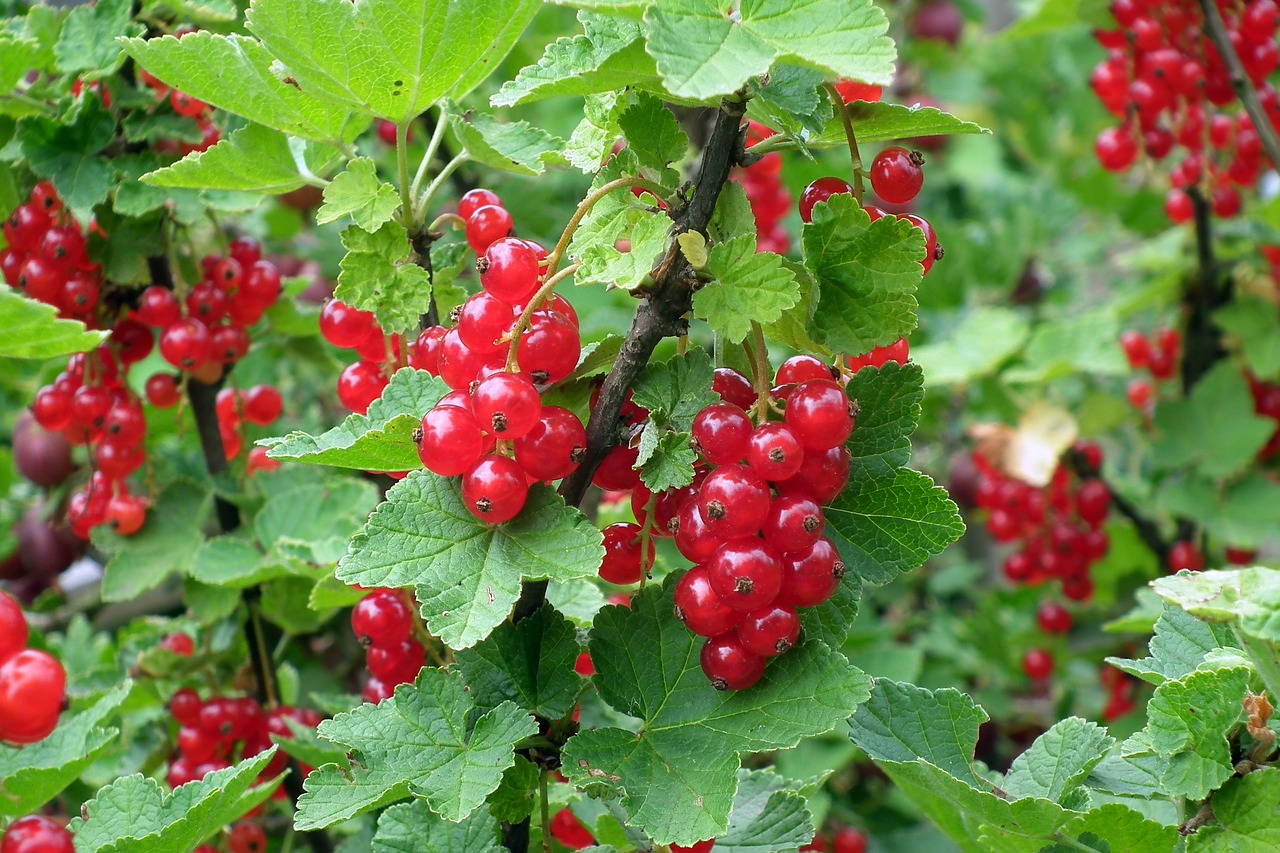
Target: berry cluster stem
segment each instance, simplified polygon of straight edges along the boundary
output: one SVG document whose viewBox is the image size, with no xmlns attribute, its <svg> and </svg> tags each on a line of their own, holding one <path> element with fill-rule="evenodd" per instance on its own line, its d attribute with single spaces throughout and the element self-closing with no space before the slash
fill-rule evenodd
<svg viewBox="0 0 1280 853">
<path fill-rule="evenodd" d="M 583 219 L 598 202 L 616 190 L 624 188 L 639 187 L 660 196 L 667 191 L 660 185 L 637 176 L 619 178 L 608 182 L 592 192 L 583 199 L 567 223 L 559 239 L 547 257 L 545 267 L 547 275 L 555 271 L 568 248 L 570 240 Z"/>
<path fill-rule="evenodd" d="M 832 102 L 837 115 L 841 118 L 849 148 L 852 167 L 852 177 L 853 195 L 856 202 L 861 206 L 864 196 L 863 165 L 851 116 L 847 106 L 839 93 L 832 84 L 824 84 L 824 88 Z"/>
<path fill-rule="evenodd" d="M 1257 95 L 1229 37 L 1220 11 L 1215 0 L 1199 0 L 1199 5 L 1204 16 L 1206 34 L 1217 50 L 1229 73 L 1232 85 L 1262 143 L 1265 150 L 1274 167 L 1280 170 L 1280 139 Z"/>
<path fill-rule="evenodd" d="M 530 300 L 513 326 L 509 336 L 511 344 L 508 355 L 506 366 L 507 372 L 517 372 L 518 368 L 517 361 L 519 339 L 529 327 L 533 313 L 541 307 L 551 295 L 558 284 L 573 274 L 579 268 L 579 264 L 573 264 L 553 275 L 549 276 Z"/>
<path fill-rule="evenodd" d="M 757 424 L 765 423 L 768 419 L 771 398 L 770 371 L 767 346 L 762 328 L 758 322 L 752 321 L 752 344 L 750 348 L 753 370 L 753 384 L 757 397 L 751 413 Z"/>
</svg>

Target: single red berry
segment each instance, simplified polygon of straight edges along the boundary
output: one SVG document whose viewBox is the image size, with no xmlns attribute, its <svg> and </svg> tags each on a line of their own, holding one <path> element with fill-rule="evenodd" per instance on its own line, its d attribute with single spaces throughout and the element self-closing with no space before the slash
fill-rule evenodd
<svg viewBox="0 0 1280 853">
<path fill-rule="evenodd" d="M 785 424 L 774 422 L 760 425 L 751 434 L 748 445 L 747 464 L 754 472 L 767 481 L 774 482 L 786 480 L 796 475 L 802 465 L 805 451 L 795 430 Z"/>
<path fill-rule="evenodd" d="M 428 469 L 441 476 L 457 476 L 464 473 L 477 462 L 485 447 L 485 442 L 478 424 L 469 408 L 438 405 L 423 418 L 421 425 L 421 437 L 418 443 L 419 458 Z"/>
<path fill-rule="evenodd" d="M 557 841 L 573 850 L 579 850 L 595 845 L 595 839 L 591 834 L 573 814 L 568 808 L 563 808 L 554 815 L 551 822 L 550 833 Z"/>
<path fill-rule="evenodd" d="M 146 431 L 146 421 L 141 405 L 133 401 L 117 402 L 108 412 L 103 421 L 104 440 L 128 446 L 135 446 L 144 439 Z"/>
<path fill-rule="evenodd" d="M 712 587 L 725 604 L 738 611 L 753 611 L 770 604 L 777 597 L 783 581 L 783 566 L 781 554 L 758 538 L 742 538 L 723 543 L 707 565 Z"/>
<path fill-rule="evenodd" d="M 354 606 L 351 616 L 352 629 L 362 644 L 390 645 L 399 643 L 409 637 L 412 627 L 412 615 L 400 592 L 392 590 L 381 590 L 366 596 Z"/>
<path fill-rule="evenodd" d="M 337 397 L 349 410 L 358 414 L 365 414 L 373 401 L 377 399 L 389 382 L 378 365 L 367 361 L 357 361 L 345 368 L 340 375 L 337 386 Z"/>
<path fill-rule="evenodd" d="M 1150 345 L 1147 339 L 1142 333 L 1135 330 L 1127 330 L 1120 336 L 1120 343 L 1130 367 L 1136 370 L 1147 366 L 1151 352 Z"/>
<path fill-rule="evenodd" d="M 655 547 L 651 538 L 647 543 L 647 559 L 642 559 L 641 536 L 641 527 L 633 523 L 615 523 L 603 529 L 603 542 L 605 553 L 599 571 L 600 577 L 607 582 L 619 585 L 628 585 L 639 582 L 647 567 L 653 564 Z"/>
<path fill-rule="evenodd" d="M 162 356 L 172 365 L 182 370 L 190 371 L 198 367 L 209 359 L 212 351 L 211 335 L 207 326 L 197 318 L 187 317 L 178 320 L 166 327 L 160 337 L 159 348 Z"/>
<path fill-rule="evenodd" d="M 1113 127 L 1105 130 L 1099 135 L 1095 143 L 1095 154 L 1101 166 L 1107 171 L 1120 172 L 1129 168 L 1136 160 L 1138 153 L 1138 147 L 1131 132 L 1122 127 Z"/>
<path fill-rule="evenodd" d="M 481 353 L 492 353 L 507 348 L 500 339 L 511 331 L 517 317 L 512 306 L 486 291 L 482 291 L 467 299 L 459 309 L 456 327 L 461 340 L 471 350 Z"/>
<path fill-rule="evenodd" d="M 1111 498 L 1110 490 L 1102 480 L 1095 478 L 1090 478 L 1081 483 L 1076 493 L 1076 508 L 1081 520 L 1092 527 L 1097 527 L 1105 520 L 1109 509 Z"/>
<path fill-rule="evenodd" d="M 578 465 L 586 453 L 586 428 L 574 413 L 561 407 L 542 406 L 539 422 L 526 434 L 515 440 L 513 447 L 516 460 L 531 478 L 548 482 L 568 476 Z"/>
<path fill-rule="evenodd" d="M 1042 632 L 1053 634 L 1064 634 L 1070 631 L 1072 624 L 1072 619 L 1070 613 L 1058 603 L 1051 601 L 1045 601 L 1040 604 L 1037 610 L 1037 619 Z"/>
<path fill-rule="evenodd" d="M 483 261 L 478 264 L 482 287 L 493 297 L 509 305 L 527 302 L 537 289 L 540 271 L 538 254 L 530 243 L 516 238 L 504 238 L 494 241 L 485 251 Z"/>
<path fill-rule="evenodd" d="M 577 366 L 581 353 L 581 340 L 577 326 L 565 315 L 542 308 L 531 315 L 529 329 L 522 335 L 517 346 L 517 359 L 520 369 L 537 385 L 553 384 L 567 378 Z"/>
<path fill-rule="evenodd" d="M 764 672 L 766 659 L 745 649 L 736 634 L 726 634 L 706 641 L 700 654 L 700 663 L 705 675 L 717 690 L 744 690 L 756 684 Z"/>
<path fill-rule="evenodd" d="M 698 508 L 709 529 L 723 539 L 749 536 L 759 531 L 769 512 L 770 492 L 767 483 L 748 466 L 738 464 L 719 468 L 708 476 L 699 491 Z"/>
<path fill-rule="evenodd" d="M 637 450 L 627 447 L 617 446 L 610 449 L 593 476 L 592 484 L 605 491 L 630 491 L 640 483 L 639 471 L 634 468 L 638 455 Z"/>
<path fill-rule="evenodd" d="M 502 206 L 486 205 L 475 209 L 467 219 L 465 233 L 468 244 L 477 255 L 483 255 L 493 243 L 508 236 L 512 229 L 513 223 L 510 215 Z"/>
<path fill-rule="evenodd" d="M 321 334 L 329 343 L 341 348 L 354 348 L 368 337 L 374 326 L 374 318 L 372 314 L 351 307 L 336 299 L 331 299 L 326 303 L 321 312 L 319 321 Z"/>
<path fill-rule="evenodd" d="M 72 394 L 55 385 L 42 387 L 32 403 L 32 413 L 38 424 L 46 430 L 59 431 L 69 426 L 72 420 Z"/>
<path fill-rule="evenodd" d="M 1133 379 L 1128 384 L 1126 391 L 1127 400 L 1134 409 L 1145 410 L 1152 401 L 1154 390 L 1151 384 L 1143 379 Z"/>
<path fill-rule="evenodd" d="M 695 564 L 702 564 L 711 558 L 720 545 L 722 540 L 712 532 L 701 515 L 696 497 L 691 496 L 684 499 L 680 506 L 675 523 L 676 527 L 674 542 L 681 555 Z"/>
<path fill-rule="evenodd" d="M 0 590 L 0 664 L 2 664 L 24 649 L 28 638 L 28 627 L 20 605 L 12 596 Z"/>
<path fill-rule="evenodd" d="M 163 373 L 157 373 L 148 378 L 145 384 L 145 393 L 149 403 L 157 408 L 169 408 L 176 404 L 181 399 L 181 393 L 177 377 L 171 374 Z"/>
<path fill-rule="evenodd" d="M 231 301 L 226 292 L 211 282 L 205 282 L 194 287 L 188 294 L 186 301 L 187 312 L 189 316 L 197 318 L 207 326 L 214 326 L 226 316 Z"/>
<path fill-rule="evenodd" d="M 720 636 L 733 630 L 741 617 L 741 612 L 729 607 L 719 597 L 712 586 L 708 570 L 701 566 L 695 566 L 679 579 L 675 592 L 675 614 L 693 633 L 706 637 Z"/>
<path fill-rule="evenodd" d="M 1022 667 L 1026 675 L 1033 680 L 1040 681 L 1047 679 L 1052 673 L 1054 666 L 1054 661 L 1049 652 L 1039 649 L 1032 649 L 1025 654 L 1022 661 Z"/>
<path fill-rule="evenodd" d="M 175 692 L 170 700 L 169 707 L 170 713 L 181 726 L 197 726 L 200 721 L 200 713 L 204 705 L 195 691 L 189 688 L 182 688 Z"/>
<path fill-rule="evenodd" d="M 804 223 L 811 222 L 813 209 L 817 203 L 825 202 L 832 196 L 838 194 L 853 195 L 853 186 L 840 178 L 832 177 L 824 177 L 816 180 L 807 186 L 802 193 L 799 202 L 799 215 Z"/>
<path fill-rule="evenodd" d="M 185 633 L 179 632 L 175 632 L 167 636 L 159 643 L 159 647 L 182 657 L 191 657 L 194 652 L 194 643 L 191 637 Z"/>
<path fill-rule="evenodd" d="M 269 385 L 257 385 L 250 388 L 245 394 L 242 408 L 245 419 L 259 426 L 268 426 L 279 418 L 283 410 L 283 399 L 278 389 Z"/>
<path fill-rule="evenodd" d="M 62 825 L 43 815 L 36 814 L 20 818 L 10 824 L 0 839 L 0 853 L 74 853 L 74 846 L 72 834 Z"/>
<path fill-rule="evenodd" d="M 1258 553 L 1256 549 L 1227 547 L 1225 551 L 1225 555 L 1228 562 L 1234 565 L 1248 565 L 1254 562 Z"/>
<path fill-rule="evenodd" d="M 867 847 L 866 837 L 859 831 L 851 827 L 840 827 L 833 836 L 833 853 L 866 853 Z"/>
<path fill-rule="evenodd" d="M 184 117 L 195 117 L 207 110 L 209 105 L 175 89 L 170 92 L 170 99 L 172 107 L 177 114 Z"/>
<path fill-rule="evenodd" d="M 918 153 L 897 146 L 884 149 L 878 153 L 872 162 L 869 175 L 872 188 L 879 197 L 891 204 L 906 204 L 917 196 L 923 184 L 923 157 Z"/>
<path fill-rule="evenodd" d="M 670 845 L 671 853 L 709 853 L 714 847 L 715 839 L 708 839 L 697 843 L 691 846 L 686 846 L 674 844 Z"/>
<path fill-rule="evenodd" d="M 793 477 L 774 485 L 781 494 L 798 494 L 811 497 L 821 505 L 826 505 L 843 490 L 849 479 L 850 454 L 844 446 L 837 446 L 825 451 L 807 450 L 799 472 Z"/>
<path fill-rule="evenodd" d="M 26 649 L 14 655 L 0 665 L 0 740 L 18 744 L 29 744 L 42 740 L 50 734 L 56 726 L 65 695 L 65 672 L 57 659 L 40 650 Z"/>
<path fill-rule="evenodd" d="M 1193 543 L 1184 540 L 1180 540 L 1173 543 L 1169 550 L 1166 562 L 1171 572 L 1177 572 L 1184 569 L 1195 572 L 1203 570 L 1205 564 L 1203 555 Z"/>
<path fill-rule="evenodd" d="M 267 840 L 264 830 L 258 824 L 250 823 L 238 823 L 232 827 L 228 837 L 228 853 L 264 853 L 267 847 Z"/>
<path fill-rule="evenodd" d="M 816 606 L 828 600 L 838 588 L 846 568 L 833 544 L 824 538 L 819 540 L 807 551 L 796 554 L 789 554 L 782 557 L 782 578 L 777 603 L 800 607 Z"/>
<path fill-rule="evenodd" d="M 528 493 L 528 481 L 524 471 L 515 460 L 495 454 L 489 454 L 480 458 L 463 476 L 461 485 L 463 502 L 476 517 L 490 524 L 502 523 L 515 517 L 523 507 Z"/>
<path fill-rule="evenodd" d="M 812 379 L 833 379 L 833 372 L 829 365 L 812 356 L 806 355 L 797 355 L 786 360 L 777 370 L 774 381 L 774 385 L 793 384 L 799 384 Z"/>
<path fill-rule="evenodd" d="M 721 466 L 740 462 L 746 454 L 752 434 L 752 426 L 750 420 L 742 409 L 730 403 L 721 402 L 702 409 L 695 417 L 692 424 L 692 439 L 696 450 L 710 463 Z"/>
<path fill-rule="evenodd" d="M 540 397 L 537 390 L 527 376 L 503 371 L 481 380 L 472 393 L 472 410 L 477 422 L 488 432 L 500 439 L 516 439 L 526 434 L 538 423 L 542 406 Z"/>
<path fill-rule="evenodd" d="M 496 194 L 489 190 L 481 188 L 475 188 L 465 193 L 459 201 L 457 211 L 459 216 L 465 220 L 471 218 L 478 209 L 485 206 L 491 206 L 502 207 L 501 200 Z"/>
<path fill-rule="evenodd" d="M 387 644 L 372 644 L 366 651 L 366 664 L 371 674 L 384 684 L 395 685 L 412 682 L 417 676 L 425 663 L 425 650 L 415 639 L 407 638 L 397 643 Z"/>
<path fill-rule="evenodd" d="M 841 387 L 832 380 L 811 380 L 798 386 L 787 401 L 785 415 L 787 425 L 793 429 L 806 450 L 824 451 L 841 445 L 851 435 L 854 423 L 849 400 Z"/>
<path fill-rule="evenodd" d="M 776 602 L 761 609 L 749 612 L 743 615 L 737 626 L 737 637 L 747 651 L 762 657 L 770 657 L 784 653 L 794 646 L 798 638 L 800 629 L 799 617 L 793 607 Z"/>
<path fill-rule="evenodd" d="M 712 389 L 723 401 L 737 406 L 744 411 L 750 408 L 756 400 L 756 393 L 750 381 L 742 374 L 731 368 L 717 368 L 714 372 Z"/>
<path fill-rule="evenodd" d="M 820 507 L 812 498 L 801 495 L 781 495 L 772 499 L 767 517 L 762 528 L 763 538 L 782 555 L 802 554 L 811 550 L 821 537 L 824 526 L 824 520 Z"/>
</svg>

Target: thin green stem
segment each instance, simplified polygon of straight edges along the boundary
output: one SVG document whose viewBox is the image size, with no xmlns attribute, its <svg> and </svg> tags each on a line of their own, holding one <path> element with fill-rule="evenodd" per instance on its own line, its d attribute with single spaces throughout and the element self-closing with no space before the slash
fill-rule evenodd
<svg viewBox="0 0 1280 853">
<path fill-rule="evenodd" d="M 640 560 L 642 572 L 639 583 L 642 590 L 649 579 L 653 561 L 647 559 L 651 548 L 652 536 L 658 493 L 651 493 L 645 509 L 645 519 L 639 534 Z"/>
<path fill-rule="evenodd" d="M 510 345 L 506 367 L 508 372 L 515 372 L 517 368 L 518 343 L 524 332 L 528 329 L 533 313 L 540 308 L 553 291 L 556 285 L 577 271 L 579 264 L 573 264 L 561 271 L 549 277 L 530 300 L 513 326 L 510 335 Z"/>
<path fill-rule="evenodd" d="M 1232 627 L 1238 641 L 1254 663 L 1265 688 L 1269 693 L 1273 705 L 1280 705 L 1280 657 L 1275 648 L 1266 642 L 1246 635 L 1236 626 Z"/>
<path fill-rule="evenodd" d="M 407 144 L 408 130 L 408 120 L 396 124 L 396 149 L 400 198 L 401 196 L 401 223 L 412 232 L 417 224 L 416 212 L 412 203 L 412 197 L 410 185 Z"/>
<path fill-rule="evenodd" d="M 585 197 L 568 222 L 560 238 L 547 258 L 546 269 L 549 273 L 555 270 L 562 258 L 576 229 L 586 215 L 596 203 L 614 191 L 625 187 L 640 187 L 658 196 L 667 191 L 664 187 L 639 177 L 624 177 L 608 182 Z"/>
<path fill-rule="evenodd" d="M 840 116 L 845 132 L 851 157 L 854 197 L 860 206 L 864 197 L 863 166 L 851 116 L 843 99 L 832 84 L 823 84 L 836 112 Z"/>
<path fill-rule="evenodd" d="M 449 123 L 449 116 L 441 109 L 437 122 L 412 182 L 410 193 L 412 197 L 417 197 L 425 177 L 429 171 L 432 162 L 442 142 Z"/>
<path fill-rule="evenodd" d="M 541 822 L 541 834 L 543 853 L 552 853 L 552 846 L 550 828 L 550 807 L 548 787 L 548 773 L 544 770 L 539 777 L 539 787 Z"/>
<path fill-rule="evenodd" d="M 450 212 L 446 212 L 441 214 L 432 221 L 428 227 L 428 232 L 434 234 L 439 232 L 443 228 L 445 224 L 450 224 L 456 229 L 465 228 L 466 220 L 454 213 Z"/>
<path fill-rule="evenodd" d="M 426 211 L 429 207 L 431 202 L 450 175 L 470 159 L 466 152 L 462 152 L 453 158 L 444 166 L 418 198 L 416 204 L 415 211 Z"/>
<path fill-rule="evenodd" d="M 753 368 L 753 384 L 757 397 L 752 413 L 759 424 L 768 420 L 771 395 L 770 369 L 767 348 L 762 327 L 759 323 L 752 321 L 752 345 L 750 349 Z"/>
</svg>

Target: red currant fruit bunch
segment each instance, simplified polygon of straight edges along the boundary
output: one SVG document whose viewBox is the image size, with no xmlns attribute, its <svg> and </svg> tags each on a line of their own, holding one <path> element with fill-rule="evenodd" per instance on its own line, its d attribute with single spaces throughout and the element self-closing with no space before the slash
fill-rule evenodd
<svg viewBox="0 0 1280 853">
<path fill-rule="evenodd" d="M 770 152 L 750 167 L 735 169 L 731 178 L 742 186 L 748 198 L 757 226 L 757 246 L 759 250 L 785 254 L 790 248 L 791 240 L 782 223 L 791 206 L 792 196 L 781 181 L 782 158 L 778 152 Z M 753 145 L 774 135 L 775 131 L 752 120 L 747 126 L 747 144 Z"/>
<path fill-rule="evenodd" d="M 366 650 L 366 665 L 370 673 L 363 692 L 364 701 L 375 703 L 391 696 L 398 684 L 412 683 L 425 663 L 425 650 L 413 635 L 412 597 L 398 590 L 384 589 L 372 592 L 357 603 L 352 613 L 351 622 L 353 631 Z"/>
<path fill-rule="evenodd" d="M 1131 369 L 1148 371 L 1156 384 L 1173 378 L 1177 373 L 1181 352 L 1181 335 L 1175 328 L 1162 330 L 1150 338 L 1135 330 L 1127 330 L 1120 336 L 1119 344 Z M 1155 387 L 1149 380 L 1139 377 L 1132 380 L 1127 387 L 1127 398 L 1131 406 L 1149 416 L 1153 412 Z"/>
</svg>

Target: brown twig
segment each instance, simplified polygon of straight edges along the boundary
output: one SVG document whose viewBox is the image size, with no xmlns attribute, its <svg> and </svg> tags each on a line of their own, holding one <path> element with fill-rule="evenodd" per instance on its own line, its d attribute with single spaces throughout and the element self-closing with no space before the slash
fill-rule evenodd
<svg viewBox="0 0 1280 853">
<path fill-rule="evenodd" d="M 1206 33 L 1222 59 L 1229 73 L 1232 85 L 1262 143 L 1264 149 L 1275 168 L 1280 169 L 1280 140 L 1230 40 L 1222 17 L 1215 0 L 1199 0 L 1199 5 L 1204 16 Z"/>
</svg>

